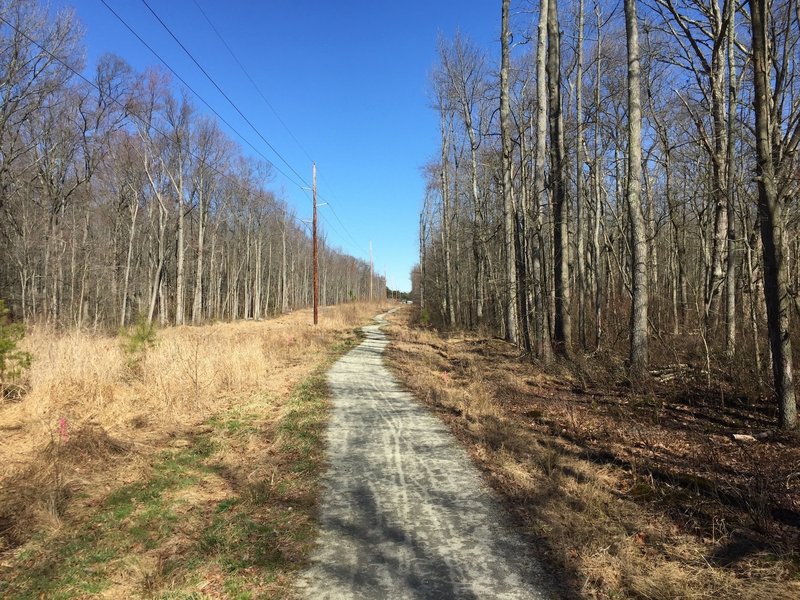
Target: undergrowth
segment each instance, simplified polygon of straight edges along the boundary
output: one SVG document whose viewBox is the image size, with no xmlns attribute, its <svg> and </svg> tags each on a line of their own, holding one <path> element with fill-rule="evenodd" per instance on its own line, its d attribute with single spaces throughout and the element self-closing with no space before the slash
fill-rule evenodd
<svg viewBox="0 0 800 600">
<path fill-rule="evenodd" d="M 118 487 L 102 500 L 92 516 L 76 527 L 56 536 L 38 535 L 15 555 L 15 567 L 0 580 L 0 596 L 19 598 L 67 598 L 100 594 L 146 596 L 168 598 L 202 588 L 208 593 L 216 591 L 241 599 L 285 592 L 290 576 L 302 563 L 313 540 L 317 487 L 323 456 L 322 437 L 327 416 L 326 391 L 323 366 L 294 390 L 277 424 L 264 423 L 259 409 L 274 403 L 274 398 L 215 416 L 196 434 L 157 456 L 145 480 Z M 243 465 L 236 458 L 245 449 L 253 453 Z M 259 468 L 259 460 L 269 461 L 271 470 Z"/>
<path fill-rule="evenodd" d="M 148 323 L 144 317 L 140 316 L 134 325 L 130 327 L 121 329 L 118 336 L 120 340 L 120 346 L 125 356 L 125 366 L 134 377 L 142 377 L 143 365 L 148 350 L 154 347 L 157 341 L 156 326 L 152 323 Z"/>
<path fill-rule="evenodd" d="M 32 355 L 18 347 L 25 334 L 24 324 L 10 322 L 10 311 L 6 306 L 4 300 L 0 299 L 0 400 L 18 400 L 26 389 L 18 383 L 21 377 L 30 366 L 32 359 Z"/>
<path fill-rule="evenodd" d="M 167 421 L 138 403 L 110 422 L 109 410 L 121 411 L 114 403 L 100 402 L 87 418 L 59 417 L 47 434 L 51 441 L 28 455 L 21 468 L 9 470 L 0 487 L 0 598 L 152 597 L 157 598 L 223 597 L 238 598 L 285 597 L 313 542 L 327 408 L 324 373 L 334 359 L 351 348 L 359 337 L 352 329 L 376 308 L 350 306 L 328 311 L 328 325 L 318 328 L 297 327 L 301 314 L 269 324 L 233 324 L 159 331 L 159 344 L 153 346 L 149 332 L 136 333 L 135 352 L 143 354 L 141 377 L 130 380 L 126 365 L 110 375 L 137 389 L 153 383 L 154 361 L 174 355 L 182 387 L 169 399 L 185 422 Z M 220 353 L 206 332 L 221 332 L 234 343 L 227 353 Z M 208 385 L 231 360 L 244 355 L 249 362 L 225 373 L 217 384 Z M 54 415 L 73 415 L 53 397 Z M 75 378 L 77 374 L 60 365 L 57 376 Z M 98 365 L 91 365 L 82 375 L 88 383 Z M 127 355 L 116 340 L 117 357 Z M 183 396 L 190 402 L 184 406 L 176 403 Z M 125 424 L 112 429 L 111 422 Z"/>
<path fill-rule="evenodd" d="M 739 444 L 731 434 L 763 428 L 764 416 L 751 406 L 698 393 L 676 394 L 683 382 L 638 390 L 592 375 L 583 365 L 543 369 L 519 354 L 517 347 L 476 333 L 452 332 L 444 336 L 426 327 L 413 326 L 408 311 L 388 328 L 393 341 L 386 355 L 402 381 L 449 425 L 531 540 L 530 551 L 547 564 L 565 585 L 565 597 L 592 598 L 702 599 L 719 597 L 749 599 L 800 598 L 799 505 L 800 479 L 795 477 L 800 450 L 796 439 L 786 436 Z"/>
</svg>

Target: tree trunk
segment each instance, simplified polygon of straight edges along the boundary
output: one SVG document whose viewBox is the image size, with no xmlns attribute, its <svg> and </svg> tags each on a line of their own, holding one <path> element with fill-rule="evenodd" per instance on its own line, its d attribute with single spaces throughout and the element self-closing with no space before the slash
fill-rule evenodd
<svg viewBox="0 0 800 600">
<path fill-rule="evenodd" d="M 165 317 L 163 307 L 163 274 L 166 252 L 166 243 L 167 211 L 162 201 L 158 198 L 158 237 L 156 241 L 157 249 L 156 267 L 151 284 L 150 299 L 147 320 L 148 325 L 152 324 L 154 318 L 157 302 L 161 297 L 161 304 L 160 316 L 162 325 Z"/>
<path fill-rule="evenodd" d="M 725 322 L 726 326 L 725 347 L 725 354 L 728 359 L 733 358 L 736 352 L 736 276 L 737 262 L 735 209 L 734 196 L 735 129 L 735 118 L 737 91 L 736 86 L 736 71 L 734 47 L 735 43 L 735 11 L 732 0 L 726 3 L 728 7 L 728 36 L 727 40 L 728 60 L 728 77 L 729 87 L 728 98 L 727 153 L 726 157 L 727 169 L 726 194 L 727 232 L 726 303 Z"/>
<path fill-rule="evenodd" d="M 502 0 L 500 92 L 500 116 L 502 147 L 502 177 L 505 235 L 506 274 L 508 283 L 505 319 L 506 327 L 506 338 L 509 342 L 518 343 L 518 294 L 516 265 L 515 222 L 515 209 L 512 178 L 512 151 L 509 93 L 509 77 L 510 57 L 509 0 Z"/>
<path fill-rule="evenodd" d="M 288 285 L 287 276 L 287 259 L 286 236 L 286 220 L 284 217 L 282 232 L 282 255 L 281 278 L 281 313 L 283 314 L 287 313 L 289 309 L 287 283 Z"/>
<path fill-rule="evenodd" d="M 419 232 L 420 271 L 419 288 L 419 303 L 420 309 L 425 309 L 425 287 L 426 265 L 426 260 L 425 241 L 426 237 L 425 228 L 425 209 L 420 213 Z"/>
<path fill-rule="evenodd" d="M 198 220 L 197 243 L 197 255 L 195 273 L 195 283 L 192 310 L 192 322 L 196 324 L 202 320 L 203 280 L 203 275 L 205 252 L 205 234 L 207 214 L 207 203 L 203 189 L 202 181 L 199 186 L 198 201 Z"/>
<path fill-rule="evenodd" d="M 629 212 L 631 235 L 632 302 L 630 340 L 630 374 L 632 379 L 640 379 L 646 375 L 648 364 L 648 288 L 646 227 L 640 198 L 642 170 L 641 137 L 641 112 L 640 67 L 636 0 L 625 0 L 624 5 L 626 28 L 628 68 L 628 159 L 627 200 Z"/>
<path fill-rule="evenodd" d="M 599 0 L 595 0 L 596 32 L 597 37 L 595 58 L 596 64 L 594 99 L 595 109 L 593 163 L 592 170 L 594 189 L 594 207 L 592 241 L 592 250 L 594 310 L 595 350 L 599 350 L 601 345 L 603 332 L 602 297 L 603 286 L 602 275 L 600 233 L 602 214 L 602 164 L 600 154 L 600 101 L 602 37 L 601 22 L 601 10 Z"/>
<path fill-rule="evenodd" d="M 767 45 L 768 17 L 767 0 L 750 0 L 753 61 L 755 122 L 758 186 L 758 203 L 764 267 L 764 289 L 776 400 L 778 404 L 780 427 L 792 430 L 797 424 L 797 411 L 793 379 L 792 353 L 790 331 L 790 299 L 787 287 L 787 269 L 783 254 L 784 242 L 784 226 L 781 201 L 778 192 L 772 148 L 772 125 L 770 121 L 771 102 L 770 73 L 770 58 Z"/>
<path fill-rule="evenodd" d="M 139 206 L 138 196 L 134 194 L 131 207 L 131 220 L 128 243 L 128 247 L 126 255 L 126 262 L 124 275 L 120 317 L 120 327 L 125 327 L 127 315 L 127 305 L 129 290 L 130 278 L 136 227 L 136 222 Z"/>
<path fill-rule="evenodd" d="M 557 0 L 548 0 L 548 37 L 547 60 L 548 100 L 550 139 L 551 177 L 554 229 L 553 235 L 554 245 L 554 279 L 555 321 L 553 345 L 557 353 L 568 358 L 571 353 L 571 325 L 570 304 L 568 206 L 566 191 L 565 150 L 561 85 L 561 50 Z"/>
<path fill-rule="evenodd" d="M 533 181 L 535 209 L 535 224 L 533 258 L 533 271 L 535 326 L 538 357 L 546 364 L 552 362 L 552 351 L 549 321 L 549 302 L 546 283 L 546 246 L 543 233 L 542 213 L 546 205 L 547 186 L 545 168 L 547 125 L 547 73 L 546 69 L 548 32 L 547 31 L 548 9 L 549 0 L 540 0 L 537 40 L 536 61 L 536 90 L 537 100 L 536 123 L 536 140 Z"/>
<path fill-rule="evenodd" d="M 184 225 L 185 221 L 183 195 L 183 176 L 182 171 L 179 175 L 179 184 L 176 191 L 177 228 L 176 253 L 176 274 L 175 325 L 181 325 L 184 323 L 185 269 L 185 229 Z"/>
<path fill-rule="evenodd" d="M 583 187 L 584 156 L 583 123 L 583 52 L 584 30 L 584 0 L 579 0 L 579 7 L 577 41 L 576 78 L 576 130 L 575 153 L 576 199 L 575 199 L 577 227 L 576 239 L 577 284 L 578 336 L 580 344 L 583 349 L 587 348 L 586 327 L 586 266 L 585 262 L 586 244 L 586 214 Z"/>
<path fill-rule="evenodd" d="M 440 179 L 441 185 L 442 207 L 442 240 L 444 260 L 444 305 L 445 312 L 443 316 L 450 327 L 455 327 L 455 313 L 452 288 L 452 274 L 450 250 L 450 223 L 448 161 L 449 133 L 446 121 L 445 107 L 441 107 L 440 122 L 440 130 L 442 138 Z M 370 296 L 372 300 L 372 282 L 373 278 L 371 273 Z"/>
</svg>

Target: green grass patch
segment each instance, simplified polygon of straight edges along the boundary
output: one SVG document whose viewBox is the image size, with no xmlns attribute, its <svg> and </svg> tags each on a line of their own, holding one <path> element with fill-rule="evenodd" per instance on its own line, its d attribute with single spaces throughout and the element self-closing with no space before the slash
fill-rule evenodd
<svg viewBox="0 0 800 600">
<path fill-rule="evenodd" d="M 208 424 L 226 437 L 239 438 L 246 438 L 251 435 L 258 433 L 258 429 L 255 425 L 258 419 L 258 413 L 252 410 L 253 406 L 244 408 L 235 408 L 223 414 L 215 416 L 208 420 Z"/>
<path fill-rule="evenodd" d="M 123 486 L 109 494 L 96 512 L 81 526 L 50 538 L 39 536 L 33 540 L 30 546 L 17 555 L 15 568 L 0 581 L 0 596 L 18 598 L 69 598 L 83 595 L 100 593 L 110 585 L 109 577 L 122 558 L 158 548 L 174 533 L 178 519 L 165 495 L 197 483 L 208 469 L 203 462 L 213 453 L 213 442 L 205 436 L 197 436 L 187 448 L 163 453 L 154 467 L 152 476 L 146 481 Z"/>
</svg>

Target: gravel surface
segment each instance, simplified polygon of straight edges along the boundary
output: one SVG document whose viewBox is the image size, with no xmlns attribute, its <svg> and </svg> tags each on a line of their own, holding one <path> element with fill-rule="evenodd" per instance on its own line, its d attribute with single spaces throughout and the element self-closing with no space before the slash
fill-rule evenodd
<svg viewBox="0 0 800 600">
<path fill-rule="evenodd" d="M 380 330 L 384 314 L 372 325 L 365 327 L 366 340 L 336 363 L 327 376 L 332 392 L 334 409 L 327 435 L 329 468 L 324 480 L 320 533 L 309 567 L 302 575 L 297 589 L 302 597 L 313 599 L 473 599 L 481 598 L 531 599 L 556 597 L 541 566 L 531 560 L 524 543 L 507 524 L 507 518 L 465 453 L 442 423 L 404 391 L 384 365 L 382 355 L 389 341 Z"/>
</svg>

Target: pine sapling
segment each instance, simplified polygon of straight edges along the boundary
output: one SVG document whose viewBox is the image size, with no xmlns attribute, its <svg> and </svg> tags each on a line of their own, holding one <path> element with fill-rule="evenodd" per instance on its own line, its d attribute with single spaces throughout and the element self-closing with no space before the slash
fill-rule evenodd
<svg viewBox="0 0 800 600">
<path fill-rule="evenodd" d="M 25 335 L 24 324 L 11 322 L 10 313 L 4 301 L 0 298 L 0 398 L 20 398 L 23 392 L 23 387 L 19 384 L 19 380 L 30 365 L 32 358 L 31 354 L 18 348 L 18 343 Z"/>
<path fill-rule="evenodd" d="M 130 373 L 137 377 L 141 376 L 143 362 L 148 350 L 156 345 L 156 330 L 155 326 L 142 317 L 139 317 L 134 325 L 127 329 L 121 329 L 119 334 L 120 338 L 121 347 L 126 356 L 126 366 Z"/>
</svg>

